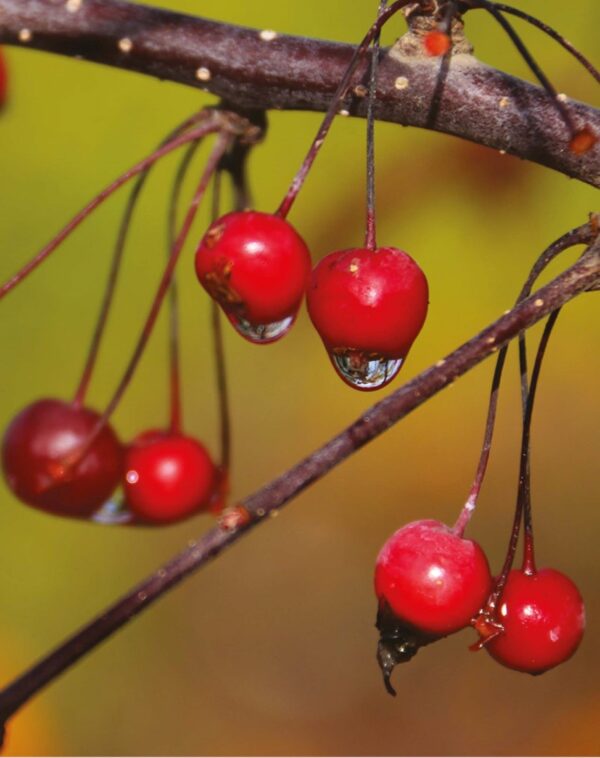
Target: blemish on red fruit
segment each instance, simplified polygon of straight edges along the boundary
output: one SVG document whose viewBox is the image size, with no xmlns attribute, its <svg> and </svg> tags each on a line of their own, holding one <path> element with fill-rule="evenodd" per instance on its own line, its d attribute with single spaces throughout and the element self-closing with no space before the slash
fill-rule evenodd
<svg viewBox="0 0 600 758">
<path fill-rule="evenodd" d="M 441 31 L 433 30 L 424 35 L 423 42 L 426 53 L 431 56 L 442 56 L 446 54 L 450 48 L 451 42 L 449 35 Z"/>
<path fill-rule="evenodd" d="M 355 388 L 369 390 L 381 388 L 391 381 L 398 372 L 413 342 L 423 325 L 428 308 L 428 285 L 424 274 L 415 261 L 406 253 L 394 247 L 371 249 L 361 248 L 337 251 L 326 256 L 314 269 L 307 293 L 307 304 L 310 317 L 324 344 L 336 370 L 343 380 Z"/>
<path fill-rule="evenodd" d="M 201 284 L 220 305 L 237 331 L 252 342 L 269 343 L 282 337 L 292 326 L 305 293 L 311 266 L 310 254 L 303 240 L 289 223 L 279 216 L 255 211 L 242 211 L 227 214 L 216 221 L 207 231 L 196 252 L 196 271 Z"/>
<path fill-rule="evenodd" d="M 498 621 L 502 624 L 503 632 L 485 643 L 485 648 L 493 658 L 506 667 L 531 674 L 540 674 L 568 660 L 580 644 L 585 629 L 585 612 L 583 600 L 575 584 L 565 575 L 557 570 L 546 568 L 530 574 L 525 573 L 521 570 L 512 570 L 509 574 L 498 608 Z"/>
<path fill-rule="evenodd" d="M 585 126 L 573 135 L 569 143 L 569 150 L 576 155 L 580 155 L 584 154 L 593 148 L 599 139 L 590 128 L 591 127 Z"/>
<path fill-rule="evenodd" d="M 101 417 L 95 411 L 55 399 L 42 399 L 25 408 L 14 418 L 5 433 L 2 449 L 3 468 L 8 485 L 18 498 L 29 505 L 60 515 L 85 518 L 90 516 L 111 496 L 121 478 L 122 448 L 110 425 L 105 425 L 88 447 L 86 443 Z M 78 451 L 84 451 L 80 459 Z"/>
<path fill-rule="evenodd" d="M 210 505 L 216 480 L 215 466 L 203 445 L 192 437 L 159 430 L 153 430 L 139 435 L 127 448 L 125 453 L 123 485 L 127 506 L 136 517 L 146 522 L 165 524 L 177 521 L 207 509 Z"/>
</svg>

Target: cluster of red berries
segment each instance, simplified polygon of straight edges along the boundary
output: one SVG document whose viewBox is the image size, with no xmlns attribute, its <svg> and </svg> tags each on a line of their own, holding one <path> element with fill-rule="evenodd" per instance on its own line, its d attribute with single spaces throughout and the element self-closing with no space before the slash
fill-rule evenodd
<svg viewBox="0 0 600 758">
<path fill-rule="evenodd" d="M 308 287 L 309 313 L 340 375 L 354 386 L 370 390 L 384 385 L 395 376 L 426 316 L 428 291 L 426 279 L 419 267 L 405 252 L 392 248 L 344 250 L 331 253 L 311 272 L 311 257 L 303 240 L 286 220 L 273 214 L 245 211 L 226 214 L 211 225 L 196 252 L 196 270 L 201 283 L 221 306 L 238 332 L 253 342 L 267 343 L 284 336 L 294 321 Z M 13 492 L 25 503 L 56 514 L 103 520 L 102 508 L 120 484 L 124 493 L 127 519 L 138 523 L 170 523 L 208 509 L 218 496 L 220 475 L 206 450 L 197 440 L 177 432 L 151 430 L 141 434 L 124 449 L 110 425 L 95 412 L 79 404 L 45 398 L 27 407 L 10 423 L 3 440 L 3 463 L 6 479 Z"/>
<path fill-rule="evenodd" d="M 486 556 L 478 544 L 438 521 L 424 520 L 408 524 L 394 533 L 383 546 L 376 561 L 375 589 L 379 604 L 378 626 L 381 634 L 378 656 L 388 690 L 393 693 L 389 680 L 394 665 L 409 659 L 422 646 L 472 625 L 481 634 L 481 640 L 473 649 L 484 647 L 496 661 L 511 669 L 537 675 L 562 663 L 572 656 L 581 641 L 585 625 L 584 604 L 577 587 L 567 576 L 553 569 L 510 571 L 501 595 L 498 611 L 491 620 L 490 611 L 482 612 L 495 587 Z"/>
<path fill-rule="evenodd" d="M 238 332 L 253 342 L 268 343 L 282 337 L 294 322 L 305 293 L 310 317 L 339 375 L 352 386 L 367 390 L 380 388 L 394 378 L 424 322 L 428 304 L 428 286 L 424 273 L 408 254 L 395 248 L 357 248 L 332 252 L 321 260 L 311 273 L 311 260 L 306 244 L 289 223 L 279 215 L 247 211 L 228 214 L 214 222 L 201 242 L 196 254 L 196 270 L 200 281 L 212 297 L 219 303 Z"/>
<path fill-rule="evenodd" d="M 25 503 L 54 514 L 87 519 L 101 517 L 102 509 L 119 485 L 123 488 L 129 519 L 139 523 L 156 524 L 171 523 L 209 508 L 218 490 L 218 472 L 204 446 L 192 437 L 168 431 L 152 430 L 139 435 L 127 447 L 121 444 L 111 426 L 94 411 L 76 404 L 54 399 L 43 399 L 28 406 L 14 418 L 5 433 L 2 449 L 2 460 L 6 480 L 13 492 Z"/>
</svg>

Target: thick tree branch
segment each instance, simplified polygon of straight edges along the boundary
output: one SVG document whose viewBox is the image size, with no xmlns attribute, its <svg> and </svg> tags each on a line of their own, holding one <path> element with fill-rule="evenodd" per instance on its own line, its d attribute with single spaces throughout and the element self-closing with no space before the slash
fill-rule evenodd
<svg viewBox="0 0 600 758">
<path fill-rule="evenodd" d="M 247 520 L 240 527 L 232 529 L 216 528 L 212 529 L 131 591 L 0 692 L 0 726 L 32 696 L 183 579 L 218 555 L 242 536 L 368 442 L 376 437 L 526 329 L 580 293 L 595 287 L 600 279 L 600 242 L 596 241 L 579 262 L 511 310 L 469 341 L 384 399 L 373 406 L 350 426 L 288 471 L 245 500 L 237 509 L 245 514 Z"/>
<path fill-rule="evenodd" d="M 0 42 L 30 47 L 97 62 L 208 90 L 240 108 L 325 110 L 351 56 L 352 46 L 285 35 L 271 34 L 117 0 L 0 0 Z M 398 45 L 381 58 L 375 114 L 378 119 L 421 127 L 431 128 L 519 156 L 600 187 L 600 143 L 580 157 L 567 150 L 569 135 L 550 98 L 542 89 L 486 66 L 469 54 L 453 55 L 434 123 L 430 123 L 431 104 L 438 80 L 440 60 L 401 54 Z M 571 102 L 569 106 L 578 125 L 588 124 L 600 136 L 600 112 L 586 104 Z M 366 116 L 365 97 L 353 96 L 346 105 L 351 115 Z M 357 71 L 354 83 L 367 81 L 368 63 L 366 59 Z"/>
</svg>

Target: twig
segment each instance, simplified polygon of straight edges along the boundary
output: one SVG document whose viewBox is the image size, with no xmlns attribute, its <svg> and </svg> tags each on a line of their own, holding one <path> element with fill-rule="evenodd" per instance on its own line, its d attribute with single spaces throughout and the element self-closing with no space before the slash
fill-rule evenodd
<svg viewBox="0 0 600 758">
<path fill-rule="evenodd" d="M 15 44 L 97 62 L 208 90 L 240 108 L 326 110 L 355 49 L 348 45 L 281 34 L 275 35 L 120 0 L 87 0 L 70 13 L 67 3 L 50 0 L 0 0 L 0 44 Z M 565 148 L 565 127 L 552 99 L 540 88 L 484 65 L 471 55 L 453 55 L 435 123 L 429 127 L 536 162 L 600 187 L 599 145 L 580 157 Z M 378 94 L 373 113 L 377 119 L 427 128 L 429 108 L 436 86 L 439 64 L 435 59 L 403 55 L 394 47 L 388 54 L 382 54 L 378 74 Z M 568 110 L 579 122 L 588 124 L 595 134 L 600 134 L 600 111 L 572 100 Z M 346 106 L 351 115 L 366 117 L 367 98 L 355 96 Z M 365 83 L 370 61 L 368 54 L 356 72 L 353 84 Z"/>
</svg>

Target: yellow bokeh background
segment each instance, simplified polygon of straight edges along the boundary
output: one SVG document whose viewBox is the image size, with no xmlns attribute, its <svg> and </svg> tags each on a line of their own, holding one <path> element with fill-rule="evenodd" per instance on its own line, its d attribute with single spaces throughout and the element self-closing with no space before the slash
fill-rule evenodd
<svg viewBox="0 0 600 758">
<path fill-rule="evenodd" d="M 539 564 L 562 569 L 577 582 L 587 603 L 589 629 L 574 659 L 539 678 L 502 669 L 484 653 L 469 653 L 470 629 L 426 649 L 394 675 L 398 698 L 387 697 L 376 664 L 372 573 L 375 556 L 386 537 L 405 522 L 426 516 L 452 522 L 467 494 L 481 442 L 492 364 L 487 361 L 317 483 L 280 514 L 141 616 L 39 695 L 9 726 L 6 754 L 415 755 L 589 755 L 598 753 L 598 526 L 598 392 L 597 307 L 591 294 L 571 303 L 558 322 L 543 371 L 533 429 L 533 500 Z M 378 240 L 408 250 L 427 272 L 432 296 L 428 320 L 395 387 L 441 357 L 510 307 L 536 255 L 557 236 L 585 221 L 597 202 L 593 189 L 549 170 L 438 134 L 383 123 L 377 127 Z M 0 280 L 4 280 L 36 251 L 99 189 L 148 152 L 177 122 L 215 98 L 178 85 L 38 52 L 7 49 L 11 101 L 0 119 Z M 105 528 L 44 515 L 17 502 L 1 482 L 0 679 L 6 682 L 212 524 L 206 516 L 163 530 Z M 304 310 L 289 337 L 269 347 L 254 347 L 226 331 L 234 430 L 233 496 L 242 499 L 337 432 L 382 395 L 354 393 L 335 376 Z M 41 396 L 70 397 L 75 387 L 90 337 L 125 195 L 119 195 L 90 218 L 57 254 L 0 305 L 0 428 L 25 404 Z M 364 220 L 364 121 L 339 118 L 290 216 L 318 258 L 334 249 L 361 244 Z M 135 221 L 113 317 L 90 396 L 93 406 L 105 403 L 131 351 L 164 262 L 164 219 L 174 160 L 156 169 Z M 164 0 L 162 6 L 244 25 L 355 42 L 373 18 L 375 3 L 306 0 L 292 3 Z M 516 493 L 520 411 L 515 355 L 510 355 L 491 467 L 470 533 L 483 544 L 496 571 L 503 557 Z M 191 242 L 180 266 L 186 428 L 216 450 L 218 437 L 207 297 L 194 278 Z M 274 210 L 312 139 L 320 118 L 317 114 L 273 113 L 267 139 L 251 158 L 251 180 L 258 209 Z M 166 328 L 163 318 L 114 421 L 124 439 L 167 418 Z M 541 4 L 523 0 L 518 7 L 541 16 L 590 56 L 597 50 L 598 0 L 578 0 L 574 8 L 556 0 Z M 598 105 L 595 83 L 573 59 L 538 32 L 517 25 L 558 90 Z M 500 29 L 483 12 L 470 14 L 466 28 L 481 59 L 521 76 L 530 76 Z M 209 218 L 205 208 L 192 236 L 197 240 Z M 399 21 L 386 34 L 387 43 L 402 29 Z M 552 272 L 576 258 L 576 251 L 565 256 Z"/>
</svg>

